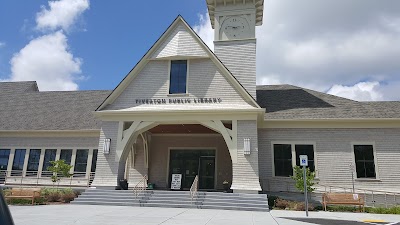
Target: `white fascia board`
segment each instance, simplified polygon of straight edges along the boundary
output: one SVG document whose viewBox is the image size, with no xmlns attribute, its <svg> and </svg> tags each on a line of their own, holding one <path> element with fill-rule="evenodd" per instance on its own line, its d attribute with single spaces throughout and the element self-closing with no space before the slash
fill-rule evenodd
<svg viewBox="0 0 400 225">
<path fill-rule="evenodd" d="M 260 123 L 259 128 L 400 128 L 400 119 L 394 118 L 360 118 L 358 119 L 345 118 L 341 119 L 318 119 L 286 120 L 276 120 L 278 119 L 265 120 L 261 125 Z"/>
<path fill-rule="evenodd" d="M 226 110 L 180 110 L 140 111 L 106 111 L 94 112 L 94 115 L 104 121 L 131 121 L 133 118 L 138 119 L 145 121 L 192 121 L 209 120 L 210 118 L 224 120 L 229 120 L 233 119 L 242 120 L 258 120 L 265 111 L 262 109 L 258 109 L 254 108 L 252 109 Z"/>
<path fill-rule="evenodd" d="M 88 137 L 98 137 L 100 134 L 100 129 L 96 130 L 0 130 L 0 137 L 83 137 L 81 136 Z"/>
</svg>

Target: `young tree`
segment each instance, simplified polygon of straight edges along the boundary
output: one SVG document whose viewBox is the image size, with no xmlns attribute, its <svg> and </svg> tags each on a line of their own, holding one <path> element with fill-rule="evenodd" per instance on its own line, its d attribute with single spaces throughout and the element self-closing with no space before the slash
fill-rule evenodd
<svg viewBox="0 0 400 225">
<path fill-rule="evenodd" d="M 64 160 L 58 160 L 56 161 L 50 161 L 51 164 L 52 165 L 47 168 L 48 171 L 53 172 L 53 175 L 51 177 L 52 183 L 53 181 L 53 187 L 55 183 L 58 182 L 58 187 L 61 179 L 61 177 L 63 177 L 68 178 L 72 176 L 69 171 L 73 166 L 66 164 Z"/>
<path fill-rule="evenodd" d="M 304 193 L 304 188 L 303 171 L 302 167 L 298 166 L 297 166 L 295 167 L 294 168 L 294 175 L 290 177 L 296 182 L 295 185 L 296 188 L 303 193 Z M 312 193 L 315 189 L 313 186 L 318 183 L 314 181 L 315 177 L 315 172 L 311 172 L 309 168 L 306 168 L 306 178 L 307 188 L 307 192 Z"/>
</svg>

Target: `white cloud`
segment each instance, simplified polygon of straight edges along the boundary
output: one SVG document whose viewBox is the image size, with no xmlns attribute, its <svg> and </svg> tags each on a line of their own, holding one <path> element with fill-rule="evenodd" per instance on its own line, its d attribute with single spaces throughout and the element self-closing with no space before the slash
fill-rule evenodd
<svg viewBox="0 0 400 225">
<path fill-rule="evenodd" d="M 42 36 L 31 41 L 22 49 L 14 55 L 10 62 L 12 75 L 9 81 L 37 81 L 40 91 L 63 90 L 77 90 L 79 85 L 75 82 L 81 72 L 81 59 L 74 57 L 68 50 L 67 38 L 61 30 L 57 32 Z"/>
<path fill-rule="evenodd" d="M 390 0 L 384 2 L 376 0 L 361 0 L 345 1 L 327 0 L 323 1 L 315 0 L 305 0 L 300 3 L 276 0 L 265 1 L 263 25 L 256 28 L 257 44 L 257 84 L 268 84 L 287 83 L 325 92 L 329 90 L 335 85 L 358 88 L 357 84 L 364 82 L 371 83 L 379 82 L 378 85 L 371 89 L 371 96 L 376 96 L 372 91 L 380 92 L 382 100 L 400 100 L 400 96 L 393 91 L 399 89 L 400 79 L 400 44 L 400 1 Z M 201 38 L 212 36 L 214 31 L 209 27 L 203 25 L 198 33 L 202 33 Z"/>
<path fill-rule="evenodd" d="M 341 97 L 348 98 L 360 101 L 373 101 L 382 100 L 383 96 L 382 97 L 382 93 L 380 93 L 378 89 L 380 85 L 379 82 L 360 82 L 352 86 L 335 85 L 326 93 L 336 95 Z"/>
<path fill-rule="evenodd" d="M 214 48 L 214 43 L 213 45 L 214 37 L 214 33 L 211 25 L 210 20 L 208 13 L 204 14 L 206 15 L 199 14 L 199 24 L 195 25 L 193 28 L 195 31 L 208 46 L 212 51 Z"/>
<path fill-rule="evenodd" d="M 4 47 L 6 44 L 7 43 L 1 42 L 0 43 L 0 48 Z"/>
<path fill-rule="evenodd" d="M 69 49 L 67 38 L 65 32 L 73 26 L 76 20 L 85 10 L 89 8 L 89 0 L 60 0 L 58 1 L 49 1 L 49 10 L 42 6 L 42 10 L 37 15 L 36 20 L 37 24 L 36 27 L 39 31 L 48 32 L 47 34 L 33 39 L 23 48 L 19 52 L 15 53 L 10 61 L 11 67 L 11 74 L 7 81 L 37 81 L 40 91 L 53 91 L 57 90 L 66 91 L 78 89 L 77 80 L 82 79 L 81 72 L 82 59 L 75 57 Z"/>
<path fill-rule="evenodd" d="M 89 8 L 89 0 L 61 0 L 59 1 L 50 1 L 48 2 L 50 9 L 48 9 L 44 6 L 42 6 L 42 10 L 36 15 L 36 21 L 37 25 L 36 28 L 40 30 L 55 30 L 61 28 L 67 31 L 73 25 L 76 20 L 83 12 Z"/>
</svg>

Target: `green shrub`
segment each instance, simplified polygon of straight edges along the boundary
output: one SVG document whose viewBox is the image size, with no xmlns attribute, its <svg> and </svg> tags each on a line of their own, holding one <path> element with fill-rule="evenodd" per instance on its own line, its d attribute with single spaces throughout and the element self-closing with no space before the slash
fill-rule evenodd
<svg viewBox="0 0 400 225">
<path fill-rule="evenodd" d="M 376 208 L 369 207 L 365 208 L 365 211 L 369 213 L 382 214 L 400 214 L 400 206 L 396 206 L 396 207 L 385 208 L 381 207 L 374 207 Z"/>
<path fill-rule="evenodd" d="M 358 212 L 359 210 L 359 208 L 354 206 L 347 206 L 337 205 L 333 205 L 331 206 L 327 206 L 327 211 L 340 212 Z"/>
<path fill-rule="evenodd" d="M 31 199 L 20 199 L 15 198 L 11 199 L 7 199 L 8 204 L 13 205 L 31 205 L 32 203 Z M 36 198 L 34 204 L 38 204 L 41 205 L 45 204 L 45 199 L 43 198 Z"/>
<path fill-rule="evenodd" d="M 283 199 L 277 198 L 275 201 L 275 207 L 280 209 L 284 209 L 289 208 L 289 204 L 290 205 L 289 201 Z"/>
<path fill-rule="evenodd" d="M 72 201 L 76 197 L 75 193 L 71 192 L 73 193 L 64 193 L 61 197 L 61 198 L 64 203 L 68 203 Z"/>
<path fill-rule="evenodd" d="M 60 200 L 61 196 L 61 194 L 57 192 L 51 192 L 53 193 L 49 193 L 46 197 L 46 200 L 49 202 L 58 202 Z"/>
<path fill-rule="evenodd" d="M 294 210 L 299 211 L 305 211 L 306 207 L 305 208 L 305 203 L 303 202 L 297 202 L 297 203 L 294 208 Z M 315 210 L 315 206 L 314 208 L 313 204 L 309 203 L 308 205 L 308 209 L 309 211 L 313 211 Z"/>
<path fill-rule="evenodd" d="M 295 167 L 294 168 L 294 175 L 290 177 L 296 182 L 295 185 L 296 188 L 303 193 L 304 193 L 304 186 L 303 171 L 302 167 L 298 166 L 297 166 Z M 315 181 L 315 172 L 311 172 L 309 168 L 306 168 L 306 176 L 307 190 L 310 194 L 311 193 L 316 189 L 313 186 L 318 183 L 316 182 Z"/>
<path fill-rule="evenodd" d="M 268 196 L 268 205 L 270 209 L 274 208 L 275 206 L 275 202 L 277 198 L 278 200 L 278 197 L 276 196 Z"/>
</svg>

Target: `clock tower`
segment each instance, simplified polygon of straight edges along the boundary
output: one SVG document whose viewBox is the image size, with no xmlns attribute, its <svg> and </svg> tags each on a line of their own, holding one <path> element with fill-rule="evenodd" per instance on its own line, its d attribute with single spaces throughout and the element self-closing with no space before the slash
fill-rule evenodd
<svg viewBox="0 0 400 225">
<path fill-rule="evenodd" d="M 214 51 L 217 56 L 226 66 L 247 91 L 256 99 L 256 48 L 255 27 L 263 24 L 262 21 L 264 4 L 264 0 L 206 0 L 212 26 L 214 30 Z"/>
</svg>

